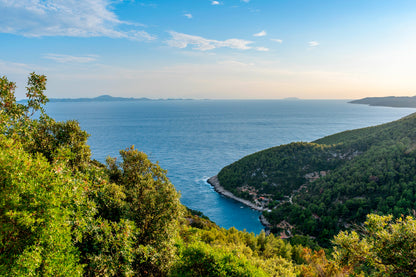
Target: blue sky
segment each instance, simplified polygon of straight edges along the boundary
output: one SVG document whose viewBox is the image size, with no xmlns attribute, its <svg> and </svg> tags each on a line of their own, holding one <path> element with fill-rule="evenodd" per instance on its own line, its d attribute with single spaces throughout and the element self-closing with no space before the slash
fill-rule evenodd
<svg viewBox="0 0 416 277">
<path fill-rule="evenodd" d="M 48 97 L 92 97 L 104 94 L 129 97 L 172 98 L 254 99 L 276 99 L 290 97 L 313 99 L 351 99 L 369 96 L 416 95 L 416 1 L 409 0 L 200 0 L 108 1 L 104 0 L 0 0 L 0 74 L 17 83 L 17 99 L 24 98 L 26 77 L 33 71 L 48 76 Z"/>
</svg>

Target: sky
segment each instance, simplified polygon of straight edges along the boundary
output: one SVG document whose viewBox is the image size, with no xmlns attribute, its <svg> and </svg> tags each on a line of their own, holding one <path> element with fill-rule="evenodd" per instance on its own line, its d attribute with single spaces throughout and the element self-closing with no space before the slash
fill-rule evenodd
<svg viewBox="0 0 416 277">
<path fill-rule="evenodd" d="M 46 94 L 51 98 L 94 97 L 105 94 L 124 97 L 221 99 L 278 99 L 292 97 L 307 99 L 353 99 L 374 96 L 416 96 L 416 0 L 158 0 L 147 1 L 143 0 L 0 0 L 0 74 L 17 83 L 16 99 L 25 98 L 26 79 L 30 72 L 47 75 L 48 81 Z"/>
</svg>

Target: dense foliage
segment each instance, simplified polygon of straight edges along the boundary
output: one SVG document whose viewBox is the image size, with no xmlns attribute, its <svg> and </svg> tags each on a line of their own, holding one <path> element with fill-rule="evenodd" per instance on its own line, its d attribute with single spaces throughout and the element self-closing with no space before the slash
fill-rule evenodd
<svg viewBox="0 0 416 277">
<path fill-rule="evenodd" d="M 79 252 L 72 242 L 72 221 L 78 216 L 72 200 L 82 198 L 82 192 L 76 189 L 77 183 L 71 178 L 70 173 L 60 171 L 60 164 L 52 165 L 41 155 L 31 156 L 23 150 L 20 143 L 12 139 L 8 139 L 0 135 L 0 180 L 1 184 L 0 197 L 0 221 L 1 229 L 0 238 L 1 242 L 0 249 L 0 276 L 30 276 L 36 274 L 69 276 L 74 275 L 80 275 L 83 267 L 79 263 Z"/>
<path fill-rule="evenodd" d="M 368 216 L 364 226 L 358 231 L 346 232 L 342 232 L 335 237 L 334 241 L 335 247 L 334 256 L 337 263 L 343 265 L 347 266 L 357 273 L 362 272 L 367 275 L 380 276 L 416 276 L 416 221 L 412 216 L 402 217 L 392 221 L 392 216 L 380 216 L 372 214 Z"/>
<path fill-rule="evenodd" d="M 311 172 L 333 169 L 342 161 L 338 158 L 336 158 L 337 150 L 327 146 L 317 144 L 300 142 L 298 143 L 292 143 L 284 146 L 276 147 L 247 156 L 235 163 L 222 169 L 218 176 L 221 185 L 228 190 L 241 197 L 253 200 L 250 196 L 241 192 L 238 188 L 244 184 L 250 186 L 254 187 L 258 190 L 258 194 L 272 194 L 274 199 L 282 199 L 286 196 L 290 195 L 292 191 L 298 189 L 305 181 L 304 175 Z"/>
<path fill-rule="evenodd" d="M 44 113 L 42 106 L 47 100 L 43 93 L 46 83 L 46 77 L 32 73 L 28 82 L 28 103 L 22 104 L 16 103 L 14 96 L 15 85 L 3 76 L 0 80 L 0 276 L 341 276 L 363 274 L 379 276 L 414 276 L 416 237 L 415 221 L 411 216 L 394 221 L 389 217 L 370 215 L 365 225 L 357 232 L 342 232 L 334 239 L 335 249 L 326 250 L 334 255 L 329 255 L 307 236 L 295 236 L 286 241 L 264 231 L 257 235 L 232 228 L 228 230 L 219 227 L 200 212 L 187 209 L 180 204 L 179 195 L 166 176 L 166 171 L 150 161 L 146 155 L 133 147 L 120 151 L 120 159 L 108 157 L 106 165 L 91 159 L 91 153 L 86 142 L 88 135 L 81 129 L 76 121 L 57 122 Z M 314 144 L 293 144 L 291 150 L 284 152 L 289 157 L 297 157 L 304 163 L 313 163 L 313 170 L 324 168 L 320 161 L 292 152 L 300 147 L 304 153 L 327 157 L 331 147 Z M 340 161 L 335 159 L 327 163 L 335 167 Z"/>
<path fill-rule="evenodd" d="M 91 159 L 89 147 L 86 143 L 88 135 L 81 129 L 76 121 L 57 122 L 45 114 L 42 105 L 48 101 L 43 93 L 46 82 L 46 77 L 32 73 L 29 78 L 27 90 L 27 104 L 17 103 L 14 97 L 15 84 L 2 77 L 0 81 L 0 180 L 1 184 L 0 197 L 0 276 L 122 276 L 145 275 L 156 276 L 167 275 L 176 260 L 176 243 L 179 232 L 179 220 L 183 212 L 183 207 L 179 201 L 179 195 L 166 176 L 166 172 L 133 147 L 120 151 L 122 162 L 108 157 L 107 166 Z"/>
</svg>

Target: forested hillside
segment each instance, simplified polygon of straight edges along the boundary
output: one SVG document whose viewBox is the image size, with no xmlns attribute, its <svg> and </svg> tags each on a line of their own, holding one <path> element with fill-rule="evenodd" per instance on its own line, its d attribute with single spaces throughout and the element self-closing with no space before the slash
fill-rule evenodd
<svg viewBox="0 0 416 277">
<path fill-rule="evenodd" d="M 180 203 L 179 194 L 166 176 L 166 172 L 156 163 L 152 163 L 145 154 L 132 147 L 120 151 L 120 159 L 108 158 L 105 164 L 91 159 L 90 149 L 86 143 L 88 134 L 80 128 L 77 121 L 57 122 L 44 113 L 43 106 L 48 101 L 44 93 L 47 77 L 31 73 L 27 86 L 27 104 L 17 104 L 14 95 L 15 84 L 3 76 L 0 80 L 0 276 L 345 276 L 361 274 L 376 276 L 415 276 L 416 252 L 416 221 L 411 217 L 403 217 L 394 221 L 391 216 L 368 215 L 366 223 L 357 231 L 343 232 L 333 238 L 334 247 L 323 249 L 307 236 L 293 236 L 289 241 L 263 232 L 257 235 L 232 228 L 226 230 L 217 226 L 198 211 L 189 210 Z M 305 145 L 304 153 L 317 153 L 328 159 L 327 150 L 331 146 Z M 339 160 L 335 160 L 329 162 L 336 170 Z M 316 162 L 316 168 L 323 166 Z M 312 162 L 309 158 L 303 162 Z"/>
<path fill-rule="evenodd" d="M 391 214 L 397 217 L 411 213 L 416 205 L 415 191 L 416 185 L 416 113 L 396 121 L 378 126 L 343 132 L 317 140 L 311 143 L 293 143 L 272 148 L 250 155 L 222 169 L 218 176 L 221 185 L 240 196 L 262 205 L 268 205 L 271 211 L 263 213 L 271 224 L 272 232 L 279 233 L 285 229 L 286 235 L 301 234 L 316 237 L 321 244 L 327 245 L 330 239 L 341 230 L 347 229 L 353 224 L 361 224 L 368 213 Z"/>
</svg>

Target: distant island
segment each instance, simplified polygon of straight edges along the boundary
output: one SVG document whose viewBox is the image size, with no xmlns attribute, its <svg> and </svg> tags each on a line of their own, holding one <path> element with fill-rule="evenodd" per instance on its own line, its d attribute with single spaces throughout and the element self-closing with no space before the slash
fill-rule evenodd
<svg viewBox="0 0 416 277">
<path fill-rule="evenodd" d="M 138 101 L 162 101 L 183 100 L 193 100 L 191 99 L 174 98 L 162 99 L 152 99 L 143 97 L 141 98 L 137 98 L 129 97 L 131 98 L 120 97 L 116 97 L 109 95 L 101 95 L 101 96 L 90 98 L 49 98 L 49 102 L 117 102 Z M 23 102 L 27 100 L 25 99 L 21 100 L 17 102 Z"/>
<path fill-rule="evenodd" d="M 349 103 L 356 104 L 366 104 L 370 106 L 374 106 L 395 107 L 416 108 L 416 96 L 410 97 L 405 96 L 397 97 L 393 96 L 390 96 L 386 97 L 369 97 L 357 100 L 350 101 Z"/>
</svg>

